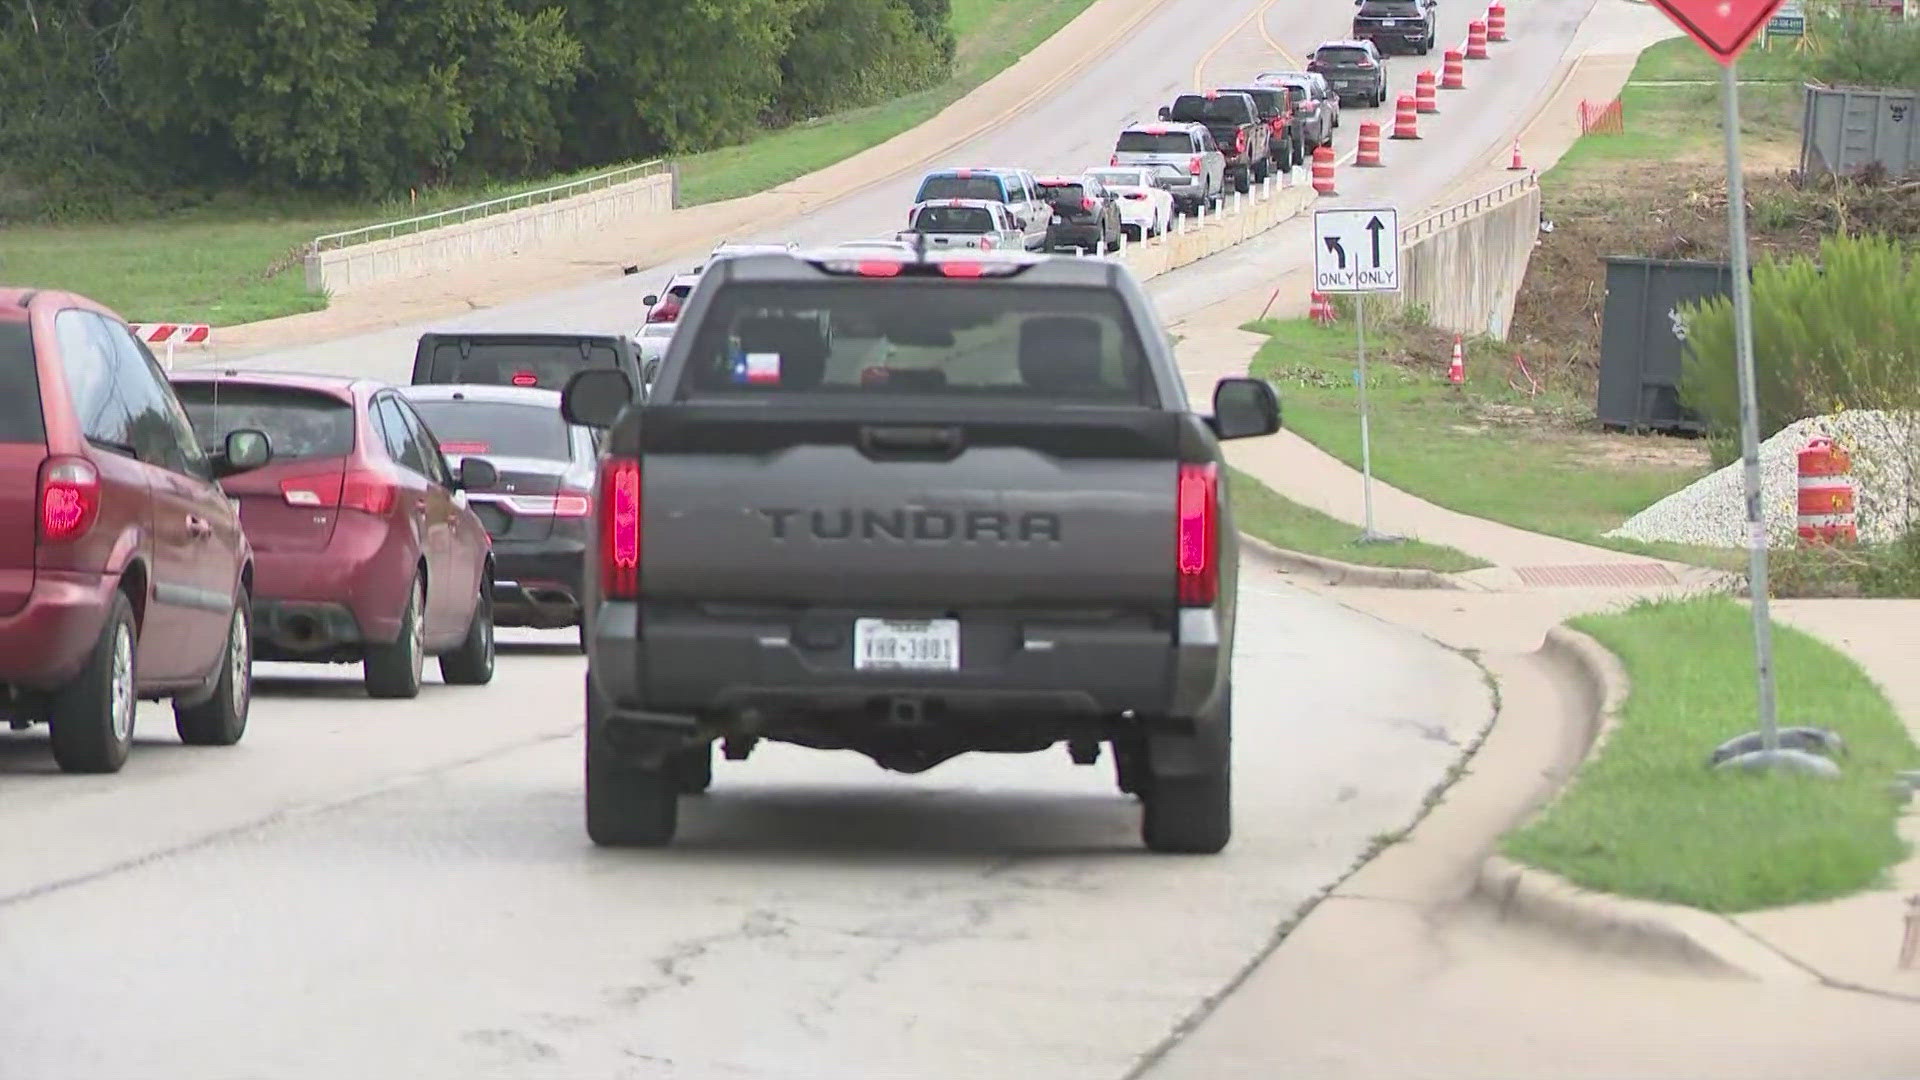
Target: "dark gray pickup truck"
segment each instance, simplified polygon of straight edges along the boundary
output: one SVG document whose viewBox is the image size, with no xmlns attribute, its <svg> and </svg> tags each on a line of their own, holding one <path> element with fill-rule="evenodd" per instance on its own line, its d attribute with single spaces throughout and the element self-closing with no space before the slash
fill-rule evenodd
<svg viewBox="0 0 1920 1080">
<path fill-rule="evenodd" d="M 864 753 L 884 768 L 916 774 L 967 751 L 1034 753 L 1065 742 L 1075 763 L 1092 765 L 1111 746 L 1119 787 L 1142 800 L 1144 844 L 1155 851 L 1217 853 L 1230 839 L 1231 673 L 1238 553 L 1218 441 L 1278 431 L 1279 402 L 1267 382 L 1235 377 L 1218 383 L 1210 417 L 1193 413 L 1152 305 L 1128 270 L 1105 261 L 968 253 L 905 255 L 844 251 L 744 257 L 716 265 L 690 300 L 648 400 L 630 406 L 624 373 L 593 368 L 571 378 L 561 405 L 570 422 L 610 429 L 602 444 L 596 504 L 599 545 L 587 582 L 586 827 L 598 845 L 661 845 L 674 836 L 679 797 L 708 787 L 715 740 L 737 761 L 763 739 Z"/>
</svg>

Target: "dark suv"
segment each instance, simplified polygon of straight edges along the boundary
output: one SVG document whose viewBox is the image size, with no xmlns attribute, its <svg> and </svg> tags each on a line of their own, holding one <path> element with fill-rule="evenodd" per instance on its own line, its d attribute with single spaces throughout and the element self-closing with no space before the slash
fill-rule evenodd
<svg viewBox="0 0 1920 1080">
<path fill-rule="evenodd" d="M 1325 42 L 1309 55 L 1308 72 L 1322 75 L 1343 105 L 1353 103 L 1363 107 L 1379 107 L 1387 97 L 1387 81 L 1383 59 L 1377 47 L 1372 42 L 1361 40 Z"/>
<path fill-rule="evenodd" d="M 233 430 L 215 452 L 205 452 L 153 356 L 118 316 L 98 304 L 69 293 L 0 287 L 0 707 L 15 730 L 47 722 L 55 761 L 66 772 L 115 773 L 129 756 L 138 700 L 172 697 L 178 736 L 189 745 L 230 745 L 243 737 L 250 701 L 252 552 L 234 508 L 217 485 L 220 478 L 267 464 L 269 440 L 260 430 Z"/>
<path fill-rule="evenodd" d="M 1436 21 L 1433 10 L 1436 0 L 1356 0 L 1357 11 L 1352 23 L 1352 34 L 1355 39 L 1373 42 L 1383 53 L 1396 51 L 1427 55 L 1435 45 Z"/>
</svg>

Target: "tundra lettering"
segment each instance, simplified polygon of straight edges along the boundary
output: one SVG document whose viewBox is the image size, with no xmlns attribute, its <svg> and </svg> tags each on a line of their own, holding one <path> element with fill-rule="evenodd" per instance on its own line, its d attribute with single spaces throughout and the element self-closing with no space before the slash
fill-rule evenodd
<svg viewBox="0 0 1920 1080">
<path fill-rule="evenodd" d="M 789 539 L 789 520 L 805 514 L 811 538 L 818 540 L 913 541 L 946 541 L 1018 543 L 1062 542 L 1061 518 L 1058 514 L 1042 512 L 1011 514 L 1003 511 L 973 510 L 960 513 L 938 510 L 883 510 L 845 508 L 807 511 L 785 508 L 762 508 L 757 511 L 768 519 L 773 539 L 781 541 Z"/>
</svg>

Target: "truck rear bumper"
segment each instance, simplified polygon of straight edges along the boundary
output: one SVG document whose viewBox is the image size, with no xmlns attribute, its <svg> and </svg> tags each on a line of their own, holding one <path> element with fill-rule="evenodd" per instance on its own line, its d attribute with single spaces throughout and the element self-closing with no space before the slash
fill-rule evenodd
<svg viewBox="0 0 1920 1080">
<path fill-rule="evenodd" d="M 605 603 L 595 612 L 589 647 L 591 677 L 614 727 L 685 736 L 698 732 L 760 734 L 824 724 L 912 721 L 947 726 L 1053 724 L 1068 727 L 1126 717 L 1187 719 L 1207 715 L 1226 683 L 1225 647 L 1217 610 L 1183 609 L 1176 627 L 962 618 L 961 672 L 856 672 L 851 665 L 851 619 L 786 620 L 714 617 L 690 612 L 648 613 L 644 640 L 638 635 L 639 613 L 633 603 Z"/>
</svg>

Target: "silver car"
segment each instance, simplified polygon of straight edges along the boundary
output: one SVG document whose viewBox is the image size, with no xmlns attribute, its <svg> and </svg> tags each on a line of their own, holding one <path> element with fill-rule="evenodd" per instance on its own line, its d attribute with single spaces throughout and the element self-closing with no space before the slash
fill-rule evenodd
<svg viewBox="0 0 1920 1080">
<path fill-rule="evenodd" d="M 1109 163 L 1111 167 L 1149 167 L 1173 196 L 1176 208 L 1183 213 L 1191 214 L 1203 206 L 1213 208 L 1218 206 L 1225 189 L 1226 157 L 1205 125 L 1196 123 L 1157 122 L 1132 125 L 1121 131 Z"/>
<path fill-rule="evenodd" d="M 1025 250 L 1025 231 L 1005 203 L 996 200 L 974 199 L 940 199 L 917 204 L 909 214 L 910 228 L 903 236 L 909 238 L 923 237 L 929 250 L 971 249 L 985 251 Z"/>
<path fill-rule="evenodd" d="M 1315 72 L 1293 71 L 1270 71 L 1261 73 L 1255 77 L 1256 84 L 1286 87 L 1291 91 L 1306 147 L 1309 152 L 1322 145 L 1330 145 L 1333 140 L 1333 131 L 1339 127 L 1340 100 L 1325 77 Z"/>
</svg>

